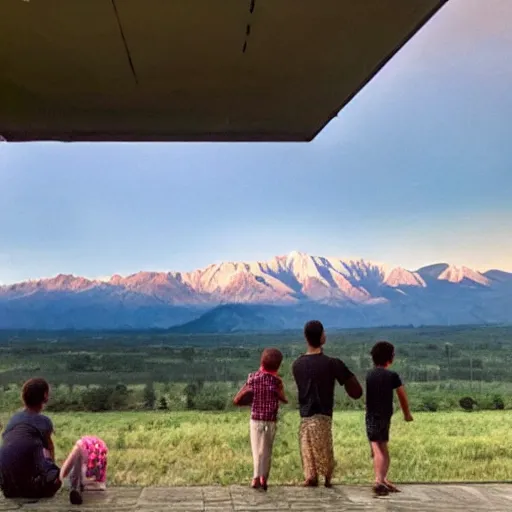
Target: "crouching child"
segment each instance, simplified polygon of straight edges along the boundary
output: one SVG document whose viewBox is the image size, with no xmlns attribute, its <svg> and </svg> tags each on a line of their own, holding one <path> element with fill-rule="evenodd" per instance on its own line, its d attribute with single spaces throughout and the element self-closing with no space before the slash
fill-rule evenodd
<svg viewBox="0 0 512 512">
<path fill-rule="evenodd" d="M 106 480 L 108 448 L 106 444 L 102 439 L 92 436 L 84 436 L 78 440 L 63 465 L 60 472 L 60 478 L 63 482 L 65 478 L 69 478 L 70 484 L 70 492 L 69 497 L 71 504 L 78 505 L 82 504 L 82 493 L 86 490 L 105 490 L 106 486 Z"/>
</svg>

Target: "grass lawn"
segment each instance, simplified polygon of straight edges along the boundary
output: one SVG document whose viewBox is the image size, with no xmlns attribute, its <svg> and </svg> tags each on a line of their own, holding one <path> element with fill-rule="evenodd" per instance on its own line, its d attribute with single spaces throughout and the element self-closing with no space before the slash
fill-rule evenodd
<svg viewBox="0 0 512 512">
<path fill-rule="evenodd" d="M 109 445 L 109 483 L 120 485 L 183 485 L 248 483 L 253 473 L 248 431 L 249 411 L 242 410 L 228 413 L 206 413 L 190 412 L 106 413 L 102 414 L 80 413 L 53 414 L 56 433 L 57 460 L 61 462 L 78 437 L 87 434 L 100 435 Z M 441 412 L 416 414 L 414 423 L 405 423 L 399 413 L 393 418 L 390 447 L 392 459 L 390 477 L 399 482 L 467 481 L 512 480 L 512 413 L 506 411 L 492 412 Z M 372 479 L 372 471 L 369 446 L 365 437 L 363 412 L 339 412 L 335 414 L 333 432 L 337 467 L 335 475 L 335 483 L 365 483 Z M 302 480 L 301 466 L 298 445 L 298 413 L 286 412 L 280 418 L 274 451 L 270 482 L 276 484 L 296 484 Z M 4 424 L 7 419 L 3 414 L 0 420 Z"/>
</svg>

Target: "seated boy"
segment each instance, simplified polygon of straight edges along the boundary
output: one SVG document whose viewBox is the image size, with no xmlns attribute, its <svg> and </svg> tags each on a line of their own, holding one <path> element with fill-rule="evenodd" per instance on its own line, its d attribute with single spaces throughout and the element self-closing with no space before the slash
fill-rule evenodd
<svg viewBox="0 0 512 512">
<path fill-rule="evenodd" d="M 54 462 L 54 448 L 52 439 L 53 429 L 52 420 L 41 413 L 49 397 L 49 384 L 43 379 L 31 379 L 23 385 L 22 394 L 24 409 L 13 416 L 8 423 L 3 434 L 3 442 L 0 451 L 0 485 L 5 498 L 30 498 L 35 499 L 53 497 L 60 487 L 59 469 Z"/>
<path fill-rule="evenodd" d="M 409 422 L 413 420 L 409 410 L 408 402 L 404 387 L 398 374 L 388 369 L 393 362 L 395 353 L 393 344 L 383 341 L 377 343 L 371 351 L 374 367 L 368 374 L 366 380 L 366 425 L 367 435 L 371 445 L 375 476 L 374 492 L 379 496 L 399 491 L 387 478 L 390 462 L 388 447 L 390 424 L 393 411 L 393 391 L 396 391 L 404 416 L 405 421 Z"/>
</svg>

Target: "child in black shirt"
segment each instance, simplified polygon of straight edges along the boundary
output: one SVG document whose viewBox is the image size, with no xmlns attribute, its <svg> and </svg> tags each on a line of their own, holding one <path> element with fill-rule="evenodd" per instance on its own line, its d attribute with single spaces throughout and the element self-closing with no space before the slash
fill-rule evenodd
<svg viewBox="0 0 512 512">
<path fill-rule="evenodd" d="M 403 384 L 398 374 L 388 369 L 394 359 L 394 347 L 391 343 L 382 341 L 377 343 L 371 351 L 374 367 L 368 374 L 366 380 L 366 425 L 367 435 L 371 445 L 375 476 L 374 492 L 378 495 L 386 495 L 390 492 L 400 492 L 387 478 L 390 462 L 388 447 L 390 423 L 393 412 L 393 391 L 396 390 L 405 421 L 409 422 L 414 419 L 410 413 L 407 398 Z"/>
</svg>

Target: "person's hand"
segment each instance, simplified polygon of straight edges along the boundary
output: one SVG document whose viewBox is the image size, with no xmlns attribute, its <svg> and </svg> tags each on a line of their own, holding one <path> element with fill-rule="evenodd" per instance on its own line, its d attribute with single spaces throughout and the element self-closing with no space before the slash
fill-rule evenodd
<svg viewBox="0 0 512 512">
<path fill-rule="evenodd" d="M 407 422 L 412 422 L 413 420 L 413 416 L 409 413 L 405 414 L 404 415 L 404 420 Z"/>
</svg>

